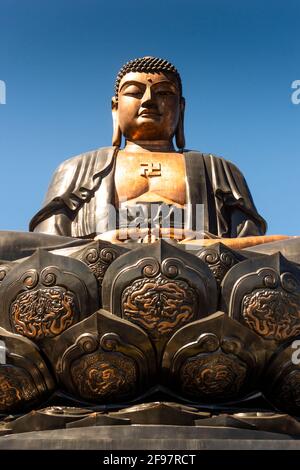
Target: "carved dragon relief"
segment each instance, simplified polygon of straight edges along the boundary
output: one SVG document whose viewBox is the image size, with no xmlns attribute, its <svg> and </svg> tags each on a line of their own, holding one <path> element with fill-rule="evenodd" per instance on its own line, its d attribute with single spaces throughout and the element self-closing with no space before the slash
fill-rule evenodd
<svg viewBox="0 0 300 470">
<path fill-rule="evenodd" d="M 8 412 L 13 409 L 16 409 L 28 402 L 35 403 L 39 397 L 39 390 L 34 385 L 27 372 L 19 367 L 14 367 L 10 365 L 0 367 L 0 413 Z"/>
<path fill-rule="evenodd" d="M 288 261 L 280 253 L 270 256 L 246 261 L 232 268 L 225 278 L 223 285 L 223 306 L 230 316 L 241 322 L 266 340 L 282 343 L 300 334 L 300 271 L 298 266 Z"/>
<path fill-rule="evenodd" d="M 40 250 L 30 257 L 10 270 L 0 285 L 0 294 L 2 301 L 0 308 L 0 325 L 11 331 L 22 335 L 34 341 L 39 341 L 59 335 L 64 331 L 98 308 L 99 300 L 97 289 L 97 282 L 86 266 L 78 260 L 54 255 Z"/>
<path fill-rule="evenodd" d="M 196 291 L 185 281 L 181 280 L 169 279 L 160 274 L 151 279 L 143 278 L 137 279 L 124 289 L 121 300 L 122 308 L 122 316 L 126 319 L 131 321 L 145 330 L 154 341 L 157 341 L 163 337 L 168 337 L 177 329 L 197 318 L 198 300 Z"/>
</svg>

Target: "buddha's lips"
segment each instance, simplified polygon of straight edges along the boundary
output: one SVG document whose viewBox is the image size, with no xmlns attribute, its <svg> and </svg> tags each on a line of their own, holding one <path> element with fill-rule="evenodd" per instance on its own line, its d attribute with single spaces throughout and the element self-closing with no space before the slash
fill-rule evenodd
<svg viewBox="0 0 300 470">
<path fill-rule="evenodd" d="M 142 111 L 138 114 L 139 118 L 141 116 L 154 116 L 158 117 L 162 115 L 161 114 L 157 112 L 153 111 L 144 110 Z"/>
</svg>

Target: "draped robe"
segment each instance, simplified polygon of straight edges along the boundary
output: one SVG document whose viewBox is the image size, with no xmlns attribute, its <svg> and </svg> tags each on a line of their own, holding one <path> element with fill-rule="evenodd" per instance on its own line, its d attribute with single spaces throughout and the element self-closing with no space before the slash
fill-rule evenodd
<svg viewBox="0 0 300 470">
<path fill-rule="evenodd" d="M 115 205 L 115 194 L 114 173 L 118 147 L 106 147 L 82 154 L 63 162 L 56 171 L 50 184 L 43 207 L 33 218 L 30 223 L 30 231 L 82 238 L 91 238 L 97 234 L 105 232 L 108 224 L 108 205 Z M 195 230 L 195 212 L 196 204 L 204 204 L 204 230 L 219 237 L 236 237 L 258 235 L 263 235 L 266 230 L 266 222 L 257 212 L 245 179 L 237 167 L 229 161 L 219 157 L 194 151 L 184 151 L 186 175 L 187 228 Z"/>
</svg>

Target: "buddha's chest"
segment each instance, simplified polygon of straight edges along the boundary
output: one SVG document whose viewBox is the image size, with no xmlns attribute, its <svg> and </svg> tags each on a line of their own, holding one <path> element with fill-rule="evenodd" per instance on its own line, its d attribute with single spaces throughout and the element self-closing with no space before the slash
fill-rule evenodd
<svg viewBox="0 0 300 470">
<path fill-rule="evenodd" d="M 172 153 L 161 153 L 157 152 L 149 153 L 139 153 L 129 154 L 120 152 L 117 157 L 115 175 L 116 199 L 120 202 L 126 200 L 131 200 L 147 202 L 156 202 L 160 200 L 167 203 L 176 203 L 184 206 L 186 200 L 186 174 L 184 156 L 180 154 Z"/>
</svg>

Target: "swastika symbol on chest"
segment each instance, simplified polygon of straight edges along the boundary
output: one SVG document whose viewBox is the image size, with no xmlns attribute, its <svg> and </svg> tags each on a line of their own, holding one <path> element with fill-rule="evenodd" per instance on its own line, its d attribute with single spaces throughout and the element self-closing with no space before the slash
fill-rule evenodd
<svg viewBox="0 0 300 470">
<path fill-rule="evenodd" d="M 150 177 L 161 176 L 161 163 L 141 163 L 140 166 L 140 174 L 141 176 Z"/>
</svg>

